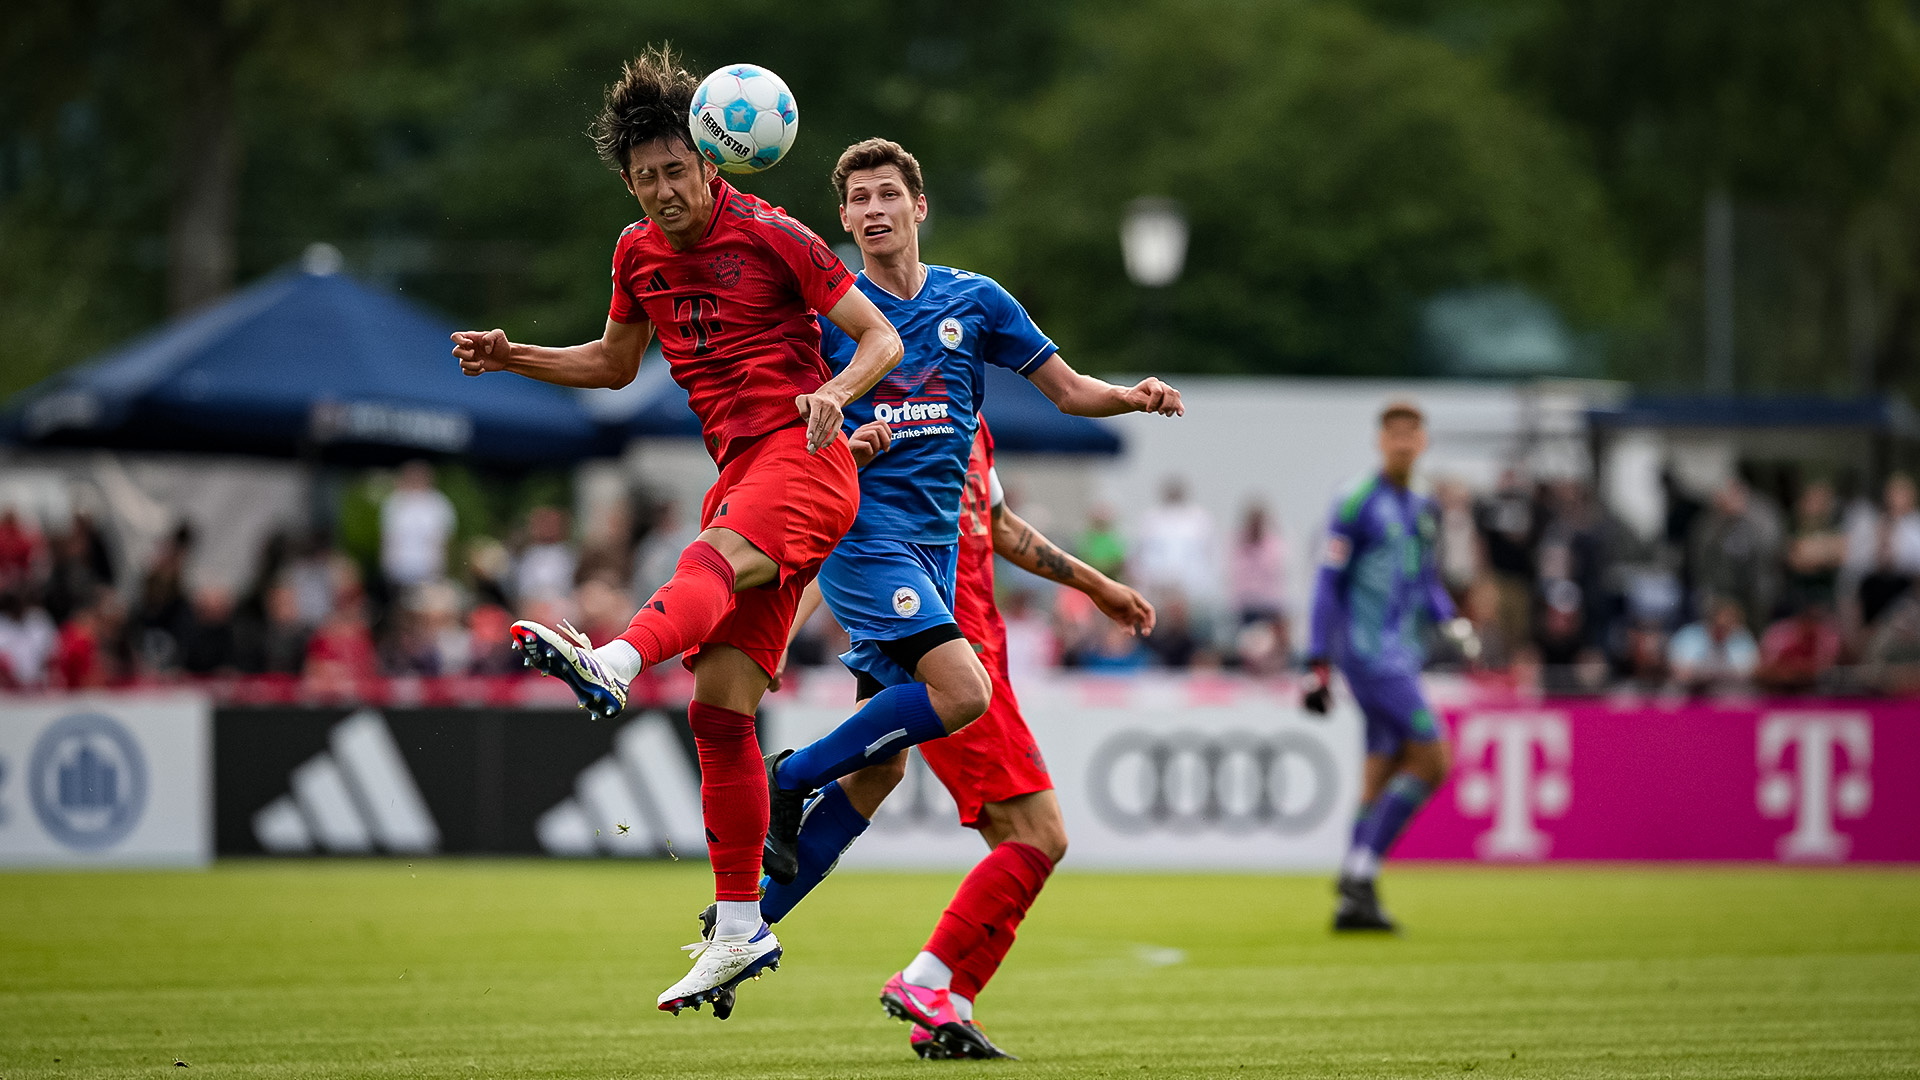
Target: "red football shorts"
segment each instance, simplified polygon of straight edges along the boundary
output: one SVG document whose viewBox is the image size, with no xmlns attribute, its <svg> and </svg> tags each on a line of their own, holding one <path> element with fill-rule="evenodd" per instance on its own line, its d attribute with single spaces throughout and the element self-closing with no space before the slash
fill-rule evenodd
<svg viewBox="0 0 1920 1080">
<path fill-rule="evenodd" d="M 844 435 L 812 455 L 806 452 L 806 426 L 797 424 L 766 434 L 727 463 L 702 502 L 701 529 L 719 527 L 736 532 L 779 565 L 779 577 L 774 583 L 734 593 L 732 610 L 700 644 L 687 652 L 684 662 L 690 670 L 698 654 L 709 645 L 729 645 L 745 653 L 771 676 L 777 668 L 801 594 L 857 515 L 859 499 L 858 475 Z"/>
<path fill-rule="evenodd" d="M 992 684 L 992 700 L 987 712 L 954 734 L 918 745 L 919 750 L 928 765 L 956 802 L 961 824 L 976 829 L 984 826 L 984 805 L 1054 788 L 1037 743 L 1021 716 L 1016 695 L 996 664 L 987 664 Z"/>
</svg>

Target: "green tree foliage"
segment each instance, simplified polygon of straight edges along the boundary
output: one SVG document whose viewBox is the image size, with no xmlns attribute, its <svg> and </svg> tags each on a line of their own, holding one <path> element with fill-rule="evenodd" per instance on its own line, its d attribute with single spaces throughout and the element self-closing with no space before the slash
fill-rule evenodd
<svg viewBox="0 0 1920 1080">
<path fill-rule="evenodd" d="M 1630 298 L 1630 281 L 1614 244 L 1600 192 L 1549 122 L 1497 86 L 1483 66 L 1432 40 L 1387 27 L 1343 5 L 1163 0 L 1085 14 L 1059 80 L 1018 120 L 1004 148 L 989 225 L 970 233 L 962 250 L 1014 288 L 1068 353 L 1087 364 L 1225 371 L 1376 374 L 1405 372 L 1416 305 L 1440 288 L 1515 280 L 1538 289 L 1587 322 L 1613 317 Z M 1127 203 L 1147 194 L 1181 202 L 1193 227 L 1186 274 L 1165 298 L 1144 297 L 1124 276 L 1117 232 Z M 1164 342 L 1142 336 L 1141 308 L 1164 303 L 1169 327 Z"/>
<path fill-rule="evenodd" d="M 982 208 L 980 171 L 988 132 L 1008 103 L 1047 79 L 1064 14 L 1051 6 L 992 0 L 963 6 L 836 0 L 800 7 L 764 0 L 678 5 L 611 0 L 426 0 L 402 5 L 356 0 L 287 4 L 255 0 L 17 0 L 0 19 L 0 251 L 0 329 L 14 353 L 0 369 L 0 398 L 166 316 L 171 220 L 183 165 L 196 161 L 189 119 L 213 88 L 228 90 L 239 135 L 231 241 L 240 282 L 288 264 L 312 241 L 333 241 L 347 253 L 348 268 L 478 324 L 503 325 L 529 339 L 578 340 L 597 333 L 604 318 L 612 243 L 639 211 L 583 135 L 606 83 L 642 44 L 671 39 L 698 72 L 748 58 L 783 73 L 801 97 L 803 134 L 791 160 L 740 185 L 790 208 L 833 239 L 837 222 L 826 173 L 841 147 L 880 132 L 911 142 L 944 181 L 953 220 Z M 231 63 L 216 80 L 194 59 L 210 50 Z"/>
<path fill-rule="evenodd" d="M 350 266 L 477 324 L 500 325 L 529 340 L 574 341 L 597 335 L 604 323 L 613 242 L 640 211 L 584 137 L 605 85 L 643 44 L 670 40 L 697 74 L 746 58 L 780 72 L 801 99 L 802 135 L 790 158 L 768 173 L 735 180 L 742 188 L 786 206 L 833 241 L 839 234 L 827 173 L 842 147 L 880 131 L 915 142 L 963 188 L 974 187 L 984 127 L 1006 100 L 1042 77 L 1057 15 L 1000 0 L 950 12 L 871 0 L 840 0 L 799 10 L 768 0 L 732 0 L 695 6 L 636 4 L 622 0 L 443 0 L 418 7 L 403 43 L 354 74 L 305 85 L 282 83 L 280 97 L 259 102 L 248 141 L 275 144 L 282 167 L 249 173 L 250 262 L 256 270 L 292 259 L 309 239 L 340 240 Z"/>
<path fill-rule="evenodd" d="M 1739 205 L 1740 347 L 1744 385 L 1841 387 L 1851 349 L 1883 384 L 1920 377 L 1920 38 L 1907 0 L 1677 4 L 1640 0 L 1087 0 L 1070 3 L 720 0 L 695 6 L 628 0 L 15 0 L 0 8 L 0 327 L 9 347 L 0 397 L 161 320 L 178 297 L 183 231 L 230 245 L 230 278 L 242 283 L 290 262 L 313 240 L 337 243 L 352 270 L 477 324 L 544 341 L 583 340 L 601 327 L 613 238 L 639 212 L 583 136 L 604 84 L 642 43 L 672 39 L 698 71 L 745 59 L 780 70 L 801 98 L 802 135 L 790 161 L 742 183 L 840 241 L 827 172 L 840 147 L 871 134 L 899 138 L 923 159 L 933 205 L 925 255 L 1001 276 L 1078 362 L 1091 367 L 1388 374 L 1411 371 L 1414 311 L 1433 293 L 1466 285 L 1519 283 L 1553 300 L 1577 328 L 1608 333 L 1614 374 L 1683 382 L 1698 365 L 1700 204 L 1709 187 L 1726 185 Z M 1117 230 L 1126 203 L 1145 194 L 1179 199 L 1194 225 L 1187 275 L 1163 297 L 1144 296 L 1123 276 Z"/>
<path fill-rule="evenodd" d="M 1651 340 L 1640 342 L 1638 371 L 1652 378 L 1697 370 L 1702 206 L 1709 190 L 1724 189 L 1739 207 L 1736 242 L 1740 381 L 1749 388 L 1809 387 L 1845 390 L 1854 379 L 1849 351 L 1874 352 L 1881 383 L 1912 369 L 1920 291 L 1908 253 L 1918 236 L 1910 153 L 1920 116 L 1920 23 L 1907 0 L 1807 3 L 1790 0 L 1719 0 L 1709 5 L 1636 0 L 1561 0 L 1542 5 L 1527 31 L 1513 37 L 1507 62 L 1516 84 L 1548 106 L 1581 142 L 1618 211 L 1623 238 L 1648 279 L 1662 284 L 1670 314 Z"/>
</svg>

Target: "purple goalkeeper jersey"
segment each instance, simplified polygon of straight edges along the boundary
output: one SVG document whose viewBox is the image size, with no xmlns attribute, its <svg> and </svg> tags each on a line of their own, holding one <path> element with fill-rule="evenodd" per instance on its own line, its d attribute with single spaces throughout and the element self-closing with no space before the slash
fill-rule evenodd
<svg viewBox="0 0 1920 1080">
<path fill-rule="evenodd" d="M 1376 472 L 1356 485 L 1336 505 L 1329 525 L 1312 607 L 1308 656 L 1333 661 L 1350 676 L 1417 675 L 1425 658 L 1420 629 L 1423 617 L 1442 623 L 1454 617 L 1454 607 L 1439 579 L 1434 558 L 1436 515 L 1432 500 L 1395 485 Z"/>
</svg>

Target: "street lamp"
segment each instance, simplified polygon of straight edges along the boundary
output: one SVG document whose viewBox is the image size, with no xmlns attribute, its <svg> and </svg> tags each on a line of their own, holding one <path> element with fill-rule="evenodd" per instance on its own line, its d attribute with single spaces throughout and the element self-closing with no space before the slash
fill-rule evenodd
<svg viewBox="0 0 1920 1080">
<path fill-rule="evenodd" d="M 1188 241 L 1188 225 L 1180 206 L 1171 199 L 1144 196 L 1130 203 L 1122 224 L 1121 237 L 1125 267 L 1129 278 L 1137 285 L 1152 289 L 1165 288 L 1178 280 L 1183 268 Z"/>
</svg>

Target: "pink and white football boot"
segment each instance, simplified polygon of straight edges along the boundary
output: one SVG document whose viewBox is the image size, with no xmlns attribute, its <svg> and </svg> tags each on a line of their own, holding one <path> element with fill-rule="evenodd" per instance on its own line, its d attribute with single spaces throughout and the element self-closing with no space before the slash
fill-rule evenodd
<svg viewBox="0 0 1920 1080">
<path fill-rule="evenodd" d="M 975 1024 L 960 1019 L 952 1004 L 950 990 L 921 987 L 905 982 L 903 972 L 892 976 L 882 989 L 881 1003 L 889 1015 L 916 1025 L 909 1043 L 922 1059 L 985 1059 L 1013 1057 L 990 1042 Z"/>
</svg>

